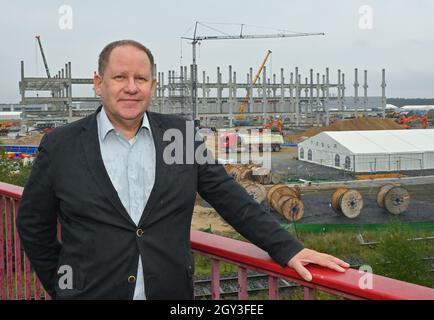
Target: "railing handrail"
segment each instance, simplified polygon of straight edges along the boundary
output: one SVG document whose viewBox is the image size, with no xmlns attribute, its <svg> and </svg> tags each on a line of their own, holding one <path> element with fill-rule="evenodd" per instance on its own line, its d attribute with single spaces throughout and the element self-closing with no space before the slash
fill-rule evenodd
<svg viewBox="0 0 434 320">
<path fill-rule="evenodd" d="M 23 190 L 24 188 L 20 186 L 15 185 L 2 182 L 0 182 L 0 196 L 4 196 L 12 198 L 18 200 L 20 200 L 22 196 Z"/>
<path fill-rule="evenodd" d="M 317 266 L 311 265 L 307 267 L 312 274 L 313 278 L 311 282 L 305 282 L 292 268 L 284 268 L 272 260 L 268 254 L 263 250 L 250 243 L 216 235 L 191 229 L 191 246 L 194 251 L 220 258 L 224 260 L 251 267 L 253 269 L 282 278 L 293 280 L 307 287 L 319 287 L 326 288 L 352 296 L 364 299 L 373 299 L 410 300 L 427 299 L 434 300 L 434 289 L 373 274 L 372 277 L 372 288 L 363 289 L 359 284 L 364 279 L 360 279 L 367 274 L 354 269 L 348 269 L 345 273 L 341 273 Z M 20 200 L 24 188 L 16 185 L 0 182 L 0 196 L 8 197 L 16 200 Z"/>
<path fill-rule="evenodd" d="M 323 267 L 311 265 L 307 266 L 313 277 L 312 282 L 305 282 L 292 268 L 284 268 L 272 260 L 267 253 L 253 244 L 191 229 L 191 245 L 193 250 L 214 256 L 223 258 L 227 261 L 231 261 L 252 267 L 256 270 L 261 270 L 265 273 L 275 274 L 279 277 L 292 279 L 306 287 L 313 287 L 317 286 L 326 288 L 364 299 L 377 300 L 434 300 L 434 289 L 394 279 L 372 274 L 372 288 L 362 289 L 359 283 L 365 279 L 360 279 L 367 274 L 354 269 L 349 269 L 344 273 L 340 273 Z"/>
</svg>

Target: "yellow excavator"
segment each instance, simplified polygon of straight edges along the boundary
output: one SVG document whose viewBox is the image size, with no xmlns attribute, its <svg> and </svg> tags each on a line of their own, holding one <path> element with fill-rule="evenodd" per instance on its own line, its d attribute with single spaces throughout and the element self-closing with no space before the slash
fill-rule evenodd
<svg viewBox="0 0 434 320">
<path fill-rule="evenodd" d="M 269 57 L 272 52 L 271 50 L 268 50 L 266 55 L 255 77 L 252 82 L 252 85 L 256 84 L 267 61 Z M 244 111 L 245 105 L 248 101 L 249 97 L 249 91 L 248 91 L 244 99 L 240 105 L 239 109 L 239 113 L 241 113 L 235 117 L 238 120 L 245 120 L 245 115 L 241 115 Z"/>
</svg>

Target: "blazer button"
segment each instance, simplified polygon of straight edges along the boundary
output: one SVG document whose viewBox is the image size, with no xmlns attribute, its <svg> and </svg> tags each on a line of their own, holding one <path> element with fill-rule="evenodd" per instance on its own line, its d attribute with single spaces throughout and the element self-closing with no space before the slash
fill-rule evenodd
<svg viewBox="0 0 434 320">
<path fill-rule="evenodd" d="M 128 282 L 131 283 L 135 283 L 136 279 L 136 277 L 132 275 L 128 277 Z"/>
<path fill-rule="evenodd" d="M 143 234 L 144 233 L 142 229 L 137 229 L 136 231 L 136 235 L 139 237 L 141 237 Z"/>
</svg>

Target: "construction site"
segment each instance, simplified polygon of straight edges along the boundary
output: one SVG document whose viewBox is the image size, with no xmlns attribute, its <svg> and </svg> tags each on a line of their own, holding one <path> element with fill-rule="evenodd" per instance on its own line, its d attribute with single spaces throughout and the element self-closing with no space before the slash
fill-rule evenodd
<svg viewBox="0 0 434 320">
<path fill-rule="evenodd" d="M 310 70 L 309 74 L 301 75 L 298 66 L 291 70 L 280 69 L 280 74 L 269 74 L 266 65 L 272 52 L 267 50 L 260 66 L 237 74 L 233 66 L 217 67 L 214 76 L 203 71 L 199 79 L 195 45 L 203 41 L 225 39 L 244 39 L 250 36 L 195 37 L 190 40 L 193 48 L 193 63 L 188 66 L 180 66 L 178 70 L 160 71 L 154 64 L 154 73 L 157 79 L 157 88 L 150 107 L 151 111 L 177 115 L 194 121 L 199 128 L 211 130 L 212 135 L 206 138 L 207 145 L 230 175 L 240 182 L 258 203 L 263 205 L 284 223 L 315 224 L 366 224 L 385 223 L 392 218 L 410 222 L 433 222 L 434 205 L 428 197 L 434 192 L 434 167 L 423 167 L 421 158 L 413 159 L 416 165 L 406 167 L 405 156 L 396 158 L 397 165 L 392 165 L 386 170 L 379 165 L 379 155 L 361 170 L 356 170 L 351 161 L 356 157 L 332 150 L 340 143 L 309 141 L 327 132 L 375 132 L 395 130 L 399 133 L 411 130 L 427 130 L 432 124 L 428 114 L 418 116 L 387 109 L 385 69 L 373 71 L 381 73 L 380 97 L 368 96 L 368 70 L 362 70 L 361 81 L 358 68 L 351 70 L 355 82 L 348 84 L 345 79 L 346 73 L 342 70 Z M 50 70 L 44 52 L 40 36 L 36 36 L 47 77 L 33 77 L 26 74 L 24 61 L 21 61 L 21 79 L 19 83 L 21 112 L 20 122 L 3 122 L 1 129 L 1 142 L 5 145 L 38 145 L 43 135 L 58 126 L 78 120 L 94 112 L 100 102 L 97 96 L 74 96 L 74 86 L 93 86 L 93 78 L 74 78 L 72 61 L 53 74 Z M 199 228 L 206 228 L 211 224 L 216 230 L 225 224 L 212 209 L 198 198 L 194 223 Z M 254 152 L 271 153 L 271 168 L 265 169 L 253 159 L 246 164 L 238 164 L 239 154 Z M 251 135 L 256 130 L 260 136 L 264 132 L 272 132 L 269 148 Z M 323 34 L 252 35 L 253 38 L 316 36 Z M 6 134 L 12 125 L 20 130 L 16 137 Z M 434 145 L 428 143 L 426 152 L 434 155 Z M 364 141 L 353 140 L 363 149 Z M 392 148 L 387 154 L 394 154 L 398 152 Z M 315 142 L 317 149 L 306 145 Z M 409 151 L 414 154 L 419 150 L 415 147 Z M 39 111 L 34 105 L 45 105 Z M 240 147 L 245 142 L 249 148 Z M 385 152 L 378 151 L 384 157 Z M 347 96 L 351 88 L 352 94 Z"/>
<path fill-rule="evenodd" d="M 8 26 L 11 39 L 5 37 L 10 57 L 7 82 L 0 106 L 0 174 L 2 218 L 0 222 L 0 299 L 170 299 L 178 303 L 191 287 L 192 295 L 186 299 L 292 300 L 305 299 L 434 299 L 434 104 L 432 89 L 425 86 L 433 76 L 426 55 L 433 47 L 427 45 L 425 17 L 415 20 L 415 6 L 351 3 L 243 3 L 213 3 L 125 3 L 121 6 L 95 2 L 58 5 L 10 5 L 15 11 L 6 6 L 11 17 L 21 17 L 25 24 Z M 167 162 L 168 146 L 174 146 L 166 134 L 171 130 L 181 132 L 182 139 L 172 164 Z M 322 32 L 302 32 L 258 26 L 262 21 Z M 182 25 L 193 16 L 224 22 L 196 22 L 183 34 Z M 299 241 L 302 255 L 287 256 L 291 239 Z M 102 47 L 117 39 L 125 39 L 107 51 Z M 80 120 L 94 116 L 101 106 L 103 111 L 91 123 Z M 40 265 L 58 260 L 55 271 Z M 228 22 L 241 17 L 253 25 Z M 411 21 L 411 28 L 399 25 L 404 21 Z M 42 258 L 32 255 L 32 245 Z M 212 163 L 198 161 L 198 154 Z M 69 286 L 69 269 L 74 272 Z M 142 118 L 145 106 L 150 113 Z M 178 151 L 184 151 L 178 164 Z"/>
</svg>

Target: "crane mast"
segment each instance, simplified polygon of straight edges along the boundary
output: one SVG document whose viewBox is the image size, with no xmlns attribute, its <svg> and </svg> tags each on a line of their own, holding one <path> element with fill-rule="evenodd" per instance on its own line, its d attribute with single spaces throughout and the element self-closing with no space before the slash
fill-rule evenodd
<svg viewBox="0 0 434 320">
<path fill-rule="evenodd" d="M 194 34 L 193 38 L 183 37 L 181 38 L 184 39 L 191 40 L 192 48 L 192 55 L 193 59 L 192 70 L 192 117 L 194 121 L 198 120 L 197 99 L 197 74 L 196 51 L 196 45 L 200 42 L 206 40 L 219 40 L 254 39 L 279 38 L 300 37 L 307 36 L 322 35 L 326 35 L 323 33 L 284 33 L 270 34 L 248 35 L 243 35 L 242 31 L 244 25 L 241 25 L 241 31 L 239 35 L 208 36 L 197 36 L 197 27 L 199 23 L 197 20 L 195 24 Z"/>
<path fill-rule="evenodd" d="M 39 35 L 35 36 L 36 40 L 37 39 L 41 53 L 45 68 L 46 72 L 48 78 L 51 78 L 48 66 L 46 59 L 41 42 L 40 37 Z"/>
</svg>

